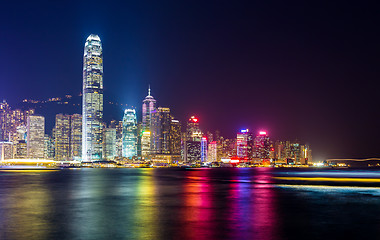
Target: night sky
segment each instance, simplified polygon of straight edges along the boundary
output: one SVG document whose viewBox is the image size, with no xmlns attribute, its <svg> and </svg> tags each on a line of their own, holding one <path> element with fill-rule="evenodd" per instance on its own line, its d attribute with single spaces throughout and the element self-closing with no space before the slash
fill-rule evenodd
<svg viewBox="0 0 380 240">
<path fill-rule="evenodd" d="M 0 24 L 0 97 L 15 105 L 25 98 L 42 99 L 69 94 L 78 95 L 82 89 L 83 48 L 87 36 L 92 33 L 100 35 L 103 45 L 105 100 L 136 106 L 140 115 L 142 99 L 147 95 L 147 86 L 151 83 L 152 93 L 160 106 L 170 107 L 174 116 L 183 122 L 194 114 L 200 118 L 202 129 L 213 131 L 220 129 L 223 136 L 232 138 L 239 129 L 267 130 L 274 139 L 292 140 L 297 139 L 312 146 L 314 160 L 341 158 L 380 157 L 380 138 L 379 59 L 380 53 L 379 8 L 364 1 L 209 1 L 161 1 L 3 1 L 1 5 Z M 111 113 L 121 118 L 123 108 L 117 113 Z"/>
</svg>

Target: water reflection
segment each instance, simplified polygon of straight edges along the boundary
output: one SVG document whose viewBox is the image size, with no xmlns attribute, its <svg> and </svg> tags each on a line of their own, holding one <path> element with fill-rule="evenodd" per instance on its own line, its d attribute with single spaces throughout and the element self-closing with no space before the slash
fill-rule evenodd
<svg viewBox="0 0 380 240">
<path fill-rule="evenodd" d="M 136 238 L 134 239 L 160 239 L 158 229 L 159 229 L 158 212 L 158 205 L 156 199 L 156 191 L 154 179 L 153 174 L 154 169 L 142 169 L 142 175 L 140 175 L 138 180 L 136 184 L 136 199 L 133 207 L 134 209 L 134 219 L 132 220 L 134 227 L 132 232 Z"/>
<path fill-rule="evenodd" d="M 278 197 L 276 195 L 274 186 L 268 183 L 272 183 L 271 170 L 267 168 L 258 168 L 258 174 L 252 176 L 255 183 L 251 192 L 253 199 L 252 203 L 254 220 L 252 222 L 252 227 L 255 235 L 255 239 L 281 239 L 280 237 L 279 228 L 281 225 L 277 211 L 278 211 L 277 206 Z"/>
<path fill-rule="evenodd" d="M 0 203 L 1 205 L 0 215 L 1 213 L 0 233 L 1 239 L 47 239 L 53 226 L 49 220 L 49 216 L 53 210 L 53 207 L 51 203 L 51 197 L 46 185 L 44 183 L 44 176 L 37 173 L 33 174 L 27 173 L 28 174 L 20 173 L 18 177 L 15 178 L 12 174 L 7 174 L 1 175 Z M 31 178 L 35 179 L 32 183 L 26 184 Z"/>
<path fill-rule="evenodd" d="M 181 215 L 181 224 L 183 228 L 183 232 L 180 234 L 181 238 L 192 239 L 213 239 L 214 222 L 213 215 L 213 206 L 212 189 L 209 177 L 209 170 L 201 171 L 195 171 L 185 172 L 186 178 L 183 187 L 183 210 Z"/>
<path fill-rule="evenodd" d="M 369 236 L 377 231 L 374 225 L 378 223 L 380 213 L 379 188 L 374 188 L 280 185 L 275 184 L 272 175 L 275 170 L 267 168 L 247 169 L 92 169 L 66 170 L 54 172 L 0 173 L 0 239 L 198 239 L 258 239 L 262 240 L 293 239 L 313 239 L 313 233 L 318 232 L 321 239 L 330 235 L 331 226 L 338 230 L 336 236 L 348 230 L 338 226 L 342 222 L 353 225 Z M 360 223 L 366 219 L 366 225 Z"/>
<path fill-rule="evenodd" d="M 278 235 L 279 219 L 277 215 L 276 202 L 273 186 L 269 184 L 271 180 L 270 170 L 257 170 L 253 173 L 251 169 L 237 169 L 234 175 L 232 175 L 231 183 L 229 185 L 229 204 L 228 208 L 229 216 L 227 216 L 228 223 L 227 227 L 228 229 L 227 233 L 230 239 L 261 239 L 265 240 L 274 239 L 279 239 Z"/>
</svg>

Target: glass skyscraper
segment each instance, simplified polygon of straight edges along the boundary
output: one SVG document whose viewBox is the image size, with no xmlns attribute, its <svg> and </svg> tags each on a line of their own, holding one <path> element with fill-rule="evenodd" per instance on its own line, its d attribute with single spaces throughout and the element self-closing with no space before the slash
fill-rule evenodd
<svg viewBox="0 0 380 240">
<path fill-rule="evenodd" d="M 125 109 L 123 120 L 122 143 L 123 143 L 122 150 L 122 156 L 127 158 L 131 158 L 135 156 L 137 156 L 137 120 L 136 113 L 134 109 Z"/>
<path fill-rule="evenodd" d="M 101 41 L 98 35 L 91 34 L 86 41 L 84 50 L 83 67 L 83 87 L 82 110 L 83 114 L 82 135 L 82 160 L 85 161 L 98 160 L 102 159 L 103 145 L 103 69 L 103 65 L 102 46 Z"/>
</svg>

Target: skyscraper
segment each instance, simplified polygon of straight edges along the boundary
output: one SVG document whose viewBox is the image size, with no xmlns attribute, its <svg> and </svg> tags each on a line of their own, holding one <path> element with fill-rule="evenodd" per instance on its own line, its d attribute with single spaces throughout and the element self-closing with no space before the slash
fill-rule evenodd
<svg viewBox="0 0 380 240">
<path fill-rule="evenodd" d="M 217 146 L 218 146 L 216 141 L 213 141 L 208 144 L 207 161 L 210 162 L 216 162 L 217 160 Z"/>
<path fill-rule="evenodd" d="M 8 142 L 0 141 L 0 160 L 12 159 L 14 155 L 13 147 L 13 143 L 12 142 Z"/>
<path fill-rule="evenodd" d="M 193 163 L 201 160 L 201 144 L 202 132 L 199 127 L 199 119 L 194 116 L 192 116 L 189 120 L 187 124 L 186 139 L 185 138 L 184 149 L 184 161 Z"/>
<path fill-rule="evenodd" d="M 159 108 L 151 112 L 151 153 L 154 154 L 170 154 L 170 130 L 171 120 L 170 109 L 168 108 L 159 107 Z"/>
<path fill-rule="evenodd" d="M 254 142 L 254 157 L 260 159 L 269 159 L 269 155 L 271 147 L 270 139 L 266 132 L 264 131 L 260 131 L 258 135 L 255 137 Z"/>
<path fill-rule="evenodd" d="M 82 135 L 82 160 L 85 161 L 97 160 L 102 159 L 103 135 L 103 65 L 102 46 L 101 41 L 98 35 L 91 34 L 86 41 L 84 50 L 83 67 L 83 89 L 82 110 L 83 114 Z"/>
<path fill-rule="evenodd" d="M 75 114 L 71 115 L 71 121 L 70 126 L 71 124 L 70 139 L 70 149 L 71 153 L 70 155 L 71 159 L 72 159 L 76 160 L 81 158 L 82 150 L 82 115 L 78 114 Z"/>
<path fill-rule="evenodd" d="M 115 128 L 116 130 L 116 157 L 122 157 L 122 145 L 123 140 L 122 137 L 123 125 L 123 121 L 120 121 L 112 120 L 110 124 L 110 128 Z"/>
<path fill-rule="evenodd" d="M 105 128 L 104 131 L 104 158 L 108 160 L 114 160 L 117 155 L 116 146 L 116 128 Z"/>
<path fill-rule="evenodd" d="M 202 137 L 201 142 L 201 162 L 203 162 L 207 161 L 207 139 L 206 137 Z"/>
<path fill-rule="evenodd" d="M 34 110 L 32 109 L 25 111 L 19 110 L 21 109 L 12 110 L 8 103 L 4 100 L 3 102 L 0 102 L 0 141 L 5 141 L 16 142 L 21 139 L 18 138 L 19 136 L 17 132 L 17 129 L 21 127 L 25 127 L 26 123 L 27 117 L 34 114 Z"/>
<path fill-rule="evenodd" d="M 175 155 L 181 155 L 181 125 L 179 121 L 174 119 L 171 120 L 170 131 L 170 137 L 169 135 L 170 141 L 170 154 Z"/>
<path fill-rule="evenodd" d="M 143 101 L 142 110 L 142 121 L 143 127 L 141 128 L 145 131 L 146 130 L 152 130 L 150 129 L 151 125 L 151 114 L 156 107 L 156 101 L 151 94 L 151 90 L 149 85 L 148 94 Z"/>
<path fill-rule="evenodd" d="M 55 146 L 55 160 L 61 161 L 64 160 L 69 160 L 70 156 L 70 130 L 71 132 L 70 125 L 70 115 L 61 114 L 57 114 L 56 116 L 54 132 Z"/>
<path fill-rule="evenodd" d="M 45 126 L 45 119 L 43 116 L 39 116 L 31 115 L 33 116 L 28 116 L 27 121 L 27 156 L 30 158 L 44 158 L 44 154 Z"/>
<path fill-rule="evenodd" d="M 147 158 L 151 155 L 150 148 L 150 142 L 151 132 L 147 130 L 143 131 L 142 130 L 141 137 L 141 155 L 143 158 Z"/>
<path fill-rule="evenodd" d="M 252 158 L 253 154 L 253 137 L 251 133 L 250 133 L 248 129 L 243 129 L 237 135 L 236 143 L 237 149 L 237 157 L 247 160 Z"/>
<path fill-rule="evenodd" d="M 137 156 L 137 119 L 135 109 L 125 109 L 123 120 L 123 129 L 122 136 L 123 140 L 122 155 L 124 157 L 131 158 Z"/>
</svg>

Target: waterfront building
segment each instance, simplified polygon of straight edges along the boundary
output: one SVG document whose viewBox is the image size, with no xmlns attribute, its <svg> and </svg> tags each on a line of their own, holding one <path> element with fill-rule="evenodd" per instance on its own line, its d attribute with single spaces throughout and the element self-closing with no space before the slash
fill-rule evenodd
<svg viewBox="0 0 380 240">
<path fill-rule="evenodd" d="M 199 119 L 194 116 L 192 116 L 187 123 L 186 136 L 184 144 L 184 161 L 191 163 L 194 163 L 201 160 L 201 141 L 203 133 L 202 132 L 199 127 Z"/>
<path fill-rule="evenodd" d="M 74 160 L 80 160 L 82 155 L 82 115 L 78 114 L 74 114 L 70 116 L 70 158 Z"/>
<path fill-rule="evenodd" d="M 55 154 L 55 143 L 54 139 L 50 136 L 46 134 L 45 133 L 44 144 L 44 158 L 47 159 L 53 159 Z"/>
<path fill-rule="evenodd" d="M 187 139 L 193 141 L 198 141 L 200 142 L 203 135 L 202 131 L 200 129 L 199 124 L 199 120 L 197 117 L 193 116 L 189 119 L 189 120 L 187 124 Z"/>
<path fill-rule="evenodd" d="M 312 161 L 311 156 L 311 150 L 309 146 L 307 145 L 300 145 L 300 163 L 303 164 L 307 164 L 311 162 Z"/>
<path fill-rule="evenodd" d="M 60 161 L 65 160 L 69 160 L 70 158 L 70 133 L 71 129 L 70 124 L 70 115 L 61 114 L 57 114 L 55 120 L 54 136 L 55 148 L 55 160 Z"/>
<path fill-rule="evenodd" d="M 122 152 L 123 140 L 122 136 L 123 128 L 123 121 L 120 121 L 112 120 L 110 124 L 110 128 L 115 128 L 116 130 L 116 157 L 120 158 L 121 156 L 122 158 Z"/>
<path fill-rule="evenodd" d="M 151 153 L 150 149 L 150 144 L 151 132 L 147 130 L 143 131 L 142 130 L 141 137 L 141 157 L 145 158 L 145 159 L 150 157 Z"/>
<path fill-rule="evenodd" d="M 179 121 L 174 119 L 171 120 L 170 129 L 169 139 L 170 145 L 170 154 L 175 155 L 181 155 L 181 125 Z"/>
<path fill-rule="evenodd" d="M 168 108 L 159 107 L 151 112 L 151 154 L 170 154 L 170 134 L 171 122 L 172 118 L 170 114 L 170 109 Z"/>
<path fill-rule="evenodd" d="M 142 122 L 138 122 L 137 127 L 137 156 L 140 157 L 141 157 L 142 153 L 141 138 L 142 140 Z"/>
<path fill-rule="evenodd" d="M 28 116 L 27 121 L 27 154 L 28 158 L 44 158 L 44 148 L 45 126 L 45 118 L 42 116 L 31 115 L 33 116 Z"/>
<path fill-rule="evenodd" d="M 56 117 L 55 126 L 53 130 L 54 146 L 55 155 L 54 153 L 54 159 L 59 161 L 66 160 L 80 160 L 82 152 L 81 150 L 82 146 L 82 116 L 79 114 L 68 115 L 64 114 L 57 114 Z"/>
<path fill-rule="evenodd" d="M 116 128 L 105 128 L 104 131 L 104 156 L 106 160 L 114 160 L 116 156 L 117 158 L 116 139 Z"/>
<path fill-rule="evenodd" d="M 207 161 L 210 162 L 216 162 L 217 160 L 218 146 L 217 141 L 213 141 L 208 144 Z"/>
<path fill-rule="evenodd" d="M 13 143 L 11 142 L 0 141 L 0 160 L 12 159 L 14 158 L 13 147 Z"/>
<path fill-rule="evenodd" d="M 236 153 L 237 151 L 237 157 L 241 159 L 250 160 L 252 159 L 253 151 L 253 136 L 249 129 L 243 129 L 237 135 L 236 144 L 237 148 Z"/>
<path fill-rule="evenodd" d="M 21 140 L 17 142 L 14 147 L 15 151 L 14 152 L 14 157 L 18 159 L 23 159 L 27 158 L 27 145 L 26 140 Z"/>
<path fill-rule="evenodd" d="M 260 131 L 258 135 L 255 137 L 254 142 L 254 158 L 259 159 L 269 159 L 269 158 L 271 147 L 270 139 L 266 131 Z"/>
<path fill-rule="evenodd" d="M 137 142 L 138 138 L 137 133 L 137 120 L 136 113 L 135 109 L 125 109 L 124 113 L 123 122 L 123 126 L 122 137 L 123 139 L 122 156 L 127 158 L 131 158 L 137 156 Z"/>
<path fill-rule="evenodd" d="M 101 41 L 98 35 L 91 34 L 87 39 L 85 44 L 83 62 L 83 85 L 82 110 L 83 114 L 82 127 L 82 160 L 87 161 L 98 160 L 102 159 L 103 145 L 103 58 Z"/>
<path fill-rule="evenodd" d="M 201 162 L 206 162 L 207 160 L 207 139 L 206 137 L 202 137 L 201 142 Z"/>
<path fill-rule="evenodd" d="M 4 101 L 0 103 L 0 141 L 8 141 L 16 143 L 18 139 L 19 135 L 17 133 L 17 129 L 21 126 L 26 126 L 27 117 L 34 114 L 34 109 L 30 109 L 25 111 L 19 110 L 21 109 L 12 110 L 8 103 L 4 100 Z M 25 135 L 24 138 L 25 140 Z"/>
</svg>

